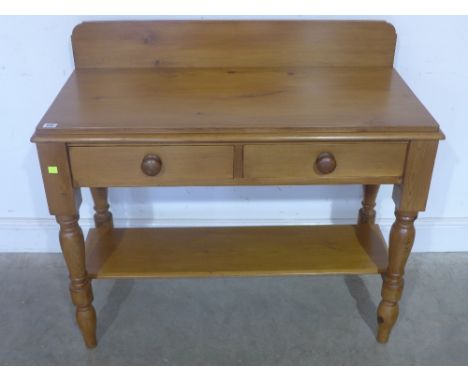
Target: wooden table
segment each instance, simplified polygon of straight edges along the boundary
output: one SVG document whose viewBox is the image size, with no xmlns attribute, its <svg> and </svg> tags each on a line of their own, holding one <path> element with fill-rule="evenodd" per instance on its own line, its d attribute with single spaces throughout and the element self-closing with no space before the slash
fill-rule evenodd
<svg viewBox="0 0 468 382">
<path fill-rule="evenodd" d="M 382 300 L 378 308 L 378 342 L 386 342 L 398 315 L 398 303 L 402 293 L 404 268 L 415 237 L 414 222 L 419 211 L 425 210 L 438 141 L 444 137 L 435 121 L 392 67 L 396 40 L 395 28 L 384 22 L 358 21 L 146 21 L 138 22 L 97 22 L 80 24 L 73 32 L 72 41 L 76 68 L 31 137 L 37 146 L 49 209 L 60 225 L 60 242 L 70 275 L 70 289 L 79 325 L 87 347 L 96 347 L 96 318 L 90 279 L 98 278 L 345 274 L 383 273 Z M 266 227 L 114 229 L 107 199 L 107 187 L 132 186 L 144 187 L 173 186 L 296 185 L 301 184 L 364 184 L 364 197 L 356 225 Z M 395 220 L 391 230 L 388 250 L 375 219 L 374 204 L 380 184 L 394 184 Z M 95 229 L 91 229 L 85 242 L 78 223 L 81 187 L 90 187 L 95 206 Z"/>
</svg>

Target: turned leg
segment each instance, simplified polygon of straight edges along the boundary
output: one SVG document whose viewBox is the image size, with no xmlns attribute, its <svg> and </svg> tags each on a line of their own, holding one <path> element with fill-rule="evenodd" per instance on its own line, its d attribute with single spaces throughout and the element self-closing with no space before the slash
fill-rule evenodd
<svg viewBox="0 0 468 382">
<path fill-rule="evenodd" d="M 108 196 L 108 188 L 90 188 L 91 192 L 94 202 L 94 206 L 95 212 L 94 216 L 95 224 L 96 228 L 113 228 L 113 220 L 111 212 L 109 211 Z"/>
<path fill-rule="evenodd" d="M 72 302 L 76 307 L 76 319 L 87 347 L 92 348 L 97 345 L 96 336 L 96 315 L 95 310 L 92 304 L 93 296 L 91 282 L 88 277 L 85 265 L 85 250 L 82 230 L 78 224 L 78 215 L 68 215 L 64 216 L 56 216 L 57 221 L 60 225 L 60 233 L 59 237 L 62 250 L 69 271 L 70 281 L 70 290 Z"/>
<path fill-rule="evenodd" d="M 359 211 L 358 220 L 358 224 L 375 224 L 375 219 L 376 213 L 374 209 L 376 203 L 375 203 L 377 195 L 380 185 L 363 185 L 364 193 L 362 203 L 362 207 Z"/>
<path fill-rule="evenodd" d="M 378 329 L 377 338 L 378 342 L 384 343 L 388 341 L 391 330 L 398 317 L 399 310 L 398 303 L 402 294 L 404 283 L 403 275 L 405 266 L 413 244 L 415 235 L 414 221 L 417 219 L 417 212 L 408 212 L 395 210 L 396 219 L 391 229 L 389 244 L 389 262 L 388 267 L 384 275 L 383 284 L 381 293 L 382 299 L 379 305 L 377 314 L 378 318 Z"/>
</svg>

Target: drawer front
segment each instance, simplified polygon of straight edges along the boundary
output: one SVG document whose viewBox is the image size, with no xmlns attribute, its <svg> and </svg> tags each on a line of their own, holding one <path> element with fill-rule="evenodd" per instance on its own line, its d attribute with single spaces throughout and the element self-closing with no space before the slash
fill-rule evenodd
<svg viewBox="0 0 468 382">
<path fill-rule="evenodd" d="M 73 178 L 76 186 L 140 186 L 163 185 L 187 185 L 208 184 L 231 180 L 233 176 L 233 146 L 211 146 L 94 146 L 70 147 L 69 152 Z"/>
<path fill-rule="evenodd" d="M 403 173 L 407 146 L 407 142 L 368 142 L 346 143 L 325 143 L 269 144 L 250 144 L 244 146 L 244 177 L 250 179 L 277 179 L 282 183 L 292 180 L 301 183 L 361 183 L 369 182 L 398 183 Z"/>
</svg>

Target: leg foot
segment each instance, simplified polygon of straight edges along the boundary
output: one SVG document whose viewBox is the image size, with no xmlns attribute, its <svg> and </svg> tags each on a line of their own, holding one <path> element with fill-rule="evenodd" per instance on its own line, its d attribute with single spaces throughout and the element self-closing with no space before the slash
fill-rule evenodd
<svg viewBox="0 0 468 382">
<path fill-rule="evenodd" d="M 92 304 L 93 298 L 91 283 L 89 279 L 76 279 L 71 280 L 70 289 L 72 300 L 76 308 L 76 319 L 84 340 L 85 344 L 88 348 L 93 348 L 97 346 L 96 333 L 96 313 Z"/>
<path fill-rule="evenodd" d="M 405 266 L 413 244 L 415 235 L 414 222 L 417 216 L 417 212 L 411 212 L 395 211 L 396 219 L 391 228 L 389 246 L 389 265 L 384 275 L 381 295 L 382 299 L 379 305 L 377 313 L 378 325 L 377 341 L 383 343 L 387 342 L 392 328 L 397 320 L 399 311 L 398 303 L 402 294 L 404 283 L 403 275 Z"/>
<path fill-rule="evenodd" d="M 76 318 L 86 346 L 90 348 L 95 347 L 97 343 L 96 336 L 96 314 L 92 304 L 93 298 L 91 283 L 86 271 L 84 241 L 82 231 L 78 223 L 78 215 L 72 216 L 57 216 L 56 218 L 60 226 L 60 242 L 63 254 L 69 271 L 70 279 L 70 290 L 72 302 L 76 307 Z"/>
<path fill-rule="evenodd" d="M 386 301 L 382 300 L 379 305 L 377 313 L 378 319 L 378 324 L 377 341 L 380 343 L 384 343 L 388 342 L 391 330 L 396 321 L 398 317 L 399 312 L 399 308 L 398 303 L 390 303 Z"/>
</svg>

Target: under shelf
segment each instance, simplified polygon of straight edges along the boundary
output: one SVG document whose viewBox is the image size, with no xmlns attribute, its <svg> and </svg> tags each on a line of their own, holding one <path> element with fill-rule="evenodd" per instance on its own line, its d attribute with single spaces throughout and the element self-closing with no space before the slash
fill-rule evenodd
<svg viewBox="0 0 468 382">
<path fill-rule="evenodd" d="M 91 229 L 86 240 L 87 266 L 89 275 L 93 278 L 137 278 L 170 277 L 244 276 L 336 274 L 352 274 L 379 273 L 386 269 L 387 261 L 387 252 L 386 245 L 378 225 L 321 225 L 315 226 L 174 228 Z"/>
</svg>

